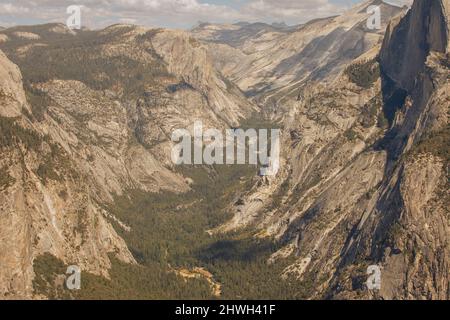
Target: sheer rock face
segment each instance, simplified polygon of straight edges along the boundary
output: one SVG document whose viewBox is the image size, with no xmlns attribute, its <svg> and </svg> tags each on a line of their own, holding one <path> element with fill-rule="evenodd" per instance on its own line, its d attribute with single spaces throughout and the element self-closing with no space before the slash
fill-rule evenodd
<svg viewBox="0 0 450 320">
<path fill-rule="evenodd" d="M 2 104 L 2 108 L 0 110 L 0 116 L 8 117 L 12 117 L 17 116 L 21 114 L 22 106 L 26 106 L 26 100 L 25 95 L 22 88 L 22 77 L 19 68 L 8 60 L 4 53 L 0 51 L 0 103 Z"/>
<path fill-rule="evenodd" d="M 90 176 L 97 196 L 103 201 L 112 201 L 114 196 L 121 195 L 129 189 L 138 189 L 150 192 L 158 192 L 162 190 L 176 192 L 184 192 L 189 189 L 182 177 L 170 172 L 168 168 L 164 167 L 148 149 L 134 141 L 133 131 L 129 127 L 130 120 L 125 106 L 118 100 L 91 89 L 81 82 L 56 80 L 37 86 L 52 99 L 48 111 L 51 116 L 45 121 L 40 123 L 42 130 L 46 132 L 73 157 L 85 174 Z"/>
<path fill-rule="evenodd" d="M 369 258 L 373 263 L 383 266 L 382 290 L 375 296 L 387 299 L 449 299 L 449 256 L 450 252 L 449 241 L 450 234 L 448 204 L 448 154 L 448 114 L 449 110 L 448 81 L 448 35 L 449 1 L 415 1 L 411 10 L 395 27 L 391 26 L 380 54 L 381 62 L 385 110 L 389 113 L 395 112 L 391 128 L 386 135 L 384 148 L 388 154 L 383 181 L 378 189 L 374 208 L 367 211 L 345 249 L 340 276 L 338 282 L 348 277 L 357 262 Z M 356 297 L 351 291 L 343 290 L 335 283 L 334 297 Z M 443 143 L 431 140 L 434 135 L 444 135 Z M 402 90 L 405 96 L 403 101 L 392 98 Z"/>
<path fill-rule="evenodd" d="M 218 119 L 222 119 L 231 125 L 238 125 L 240 119 L 246 118 L 252 110 L 252 108 L 236 87 L 225 80 L 221 74 L 214 68 L 213 61 L 206 47 L 203 46 L 188 33 L 176 31 L 164 31 L 157 34 L 152 41 L 153 46 L 158 54 L 161 56 L 168 65 L 169 72 L 180 76 L 183 80 L 208 98 L 208 103 Z"/>
<path fill-rule="evenodd" d="M 448 151 L 448 115 L 449 109 L 448 80 L 449 4 L 448 0 L 442 1 L 416 1 L 408 15 L 399 22 L 386 39 L 381 52 L 381 66 L 384 72 L 384 82 L 388 82 L 391 87 L 405 89 L 407 95 L 402 108 L 396 111 L 386 149 L 389 155 L 384 181 L 380 188 L 381 192 L 377 202 L 376 209 L 361 228 L 353 246 L 348 248 L 359 257 L 368 255 L 384 267 L 385 280 L 380 293 L 381 297 L 391 299 L 449 299 L 449 256 L 450 252 L 449 241 L 450 236 L 448 204 Z M 403 46 L 405 33 L 409 40 L 406 44 L 407 50 L 402 50 L 401 59 L 397 50 Z M 385 95 L 386 104 L 392 102 L 392 88 Z M 436 143 L 432 137 L 438 135 L 444 135 L 443 142 Z"/>
<path fill-rule="evenodd" d="M 394 19 L 389 28 L 380 53 L 381 78 L 368 89 L 355 86 L 344 73 L 329 85 L 311 84 L 300 89 L 299 101 L 287 102 L 289 112 L 284 121 L 282 172 L 276 177 L 262 180 L 242 198 L 239 206 L 232 207 L 236 217 L 216 231 L 233 230 L 242 226 L 255 225 L 262 236 L 275 236 L 287 245 L 270 259 L 271 263 L 295 253 L 297 261 L 285 270 L 284 277 L 297 277 L 314 284 L 310 297 L 321 298 L 449 299 L 449 236 L 448 136 L 449 88 L 448 31 L 449 1 L 421 1 L 417 0 L 408 14 Z M 382 269 L 382 291 L 368 291 L 366 287 L 368 265 L 379 265 Z M 379 53 L 375 47 L 355 61 L 373 57 Z"/>
<path fill-rule="evenodd" d="M 0 52 L 1 67 L 10 70 L 1 76 L 0 92 L 12 93 L 1 103 L 2 119 L 2 134 L 6 134 L 2 139 L 0 167 L 2 171 L 0 193 L 0 296 L 8 298 L 25 298 L 32 297 L 33 261 L 36 257 L 44 253 L 49 252 L 67 263 L 75 263 L 84 270 L 97 274 L 107 276 L 110 265 L 108 254 L 113 254 L 122 261 L 134 263 L 134 259 L 128 250 L 126 244 L 117 234 L 104 216 L 104 212 L 98 205 L 89 189 L 88 179 L 68 153 L 58 147 L 58 141 L 30 121 L 24 114 L 30 109 L 26 101 L 19 69 Z"/>
<path fill-rule="evenodd" d="M 413 89 L 417 75 L 423 68 L 430 51 L 433 52 L 446 52 L 448 49 L 448 32 L 449 28 L 448 15 L 448 1 L 432 1 L 429 3 L 425 1 L 415 1 L 413 7 L 406 16 L 391 23 L 388 28 L 384 41 L 380 56 L 384 73 L 396 82 L 404 89 L 409 91 Z"/>
</svg>

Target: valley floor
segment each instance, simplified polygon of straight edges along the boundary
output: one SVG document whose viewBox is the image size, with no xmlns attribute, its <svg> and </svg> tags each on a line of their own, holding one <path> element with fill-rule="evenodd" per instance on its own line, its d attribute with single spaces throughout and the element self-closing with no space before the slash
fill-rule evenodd
<svg viewBox="0 0 450 320">
<path fill-rule="evenodd" d="M 65 273 L 66 266 L 49 254 L 36 259 L 34 268 L 37 275 L 34 284 L 35 292 L 51 298 L 82 299 L 300 299 L 308 297 L 308 282 L 286 281 L 281 279 L 282 272 L 292 261 L 287 259 L 280 263 L 268 264 L 269 257 L 278 249 L 277 244 L 270 239 L 263 239 L 256 237 L 256 231 L 247 230 L 226 234 L 215 234 L 207 231 L 218 227 L 232 217 L 226 209 L 229 205 L 237 201 L 239 193 L 247 189 L 254 183 L 253 179 L 258 175 L 256 166 L 238 165 L 237 166 L 185 167 L 180 168 L 183 174 L 194 181 L 193 190 L 185 194 L 162 193 L 154 194 L 137 191 L 129 191 L 126 195 L 116 198 L 115 203 L 108 209 L 118 218 L 110 221 L 126 243 L 139 265 L 124 264 L 113 258 L 113 265 L 108 279 L 83 272 L 81 290 L 72 295 L 57 284 L 57 276 Z"/>
</svg>

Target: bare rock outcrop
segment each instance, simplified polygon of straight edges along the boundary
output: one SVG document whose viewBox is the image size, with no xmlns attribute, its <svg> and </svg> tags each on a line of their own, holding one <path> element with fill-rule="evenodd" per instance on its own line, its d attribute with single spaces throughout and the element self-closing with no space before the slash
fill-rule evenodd
<svg viewBox="0 0 450 320">
<path fill-rule="evenodd" d="M 25 94 L 22 88 L 22 77 L 19 68 L 7 59 L 3 52 L 0 51 L 0 102 L 3 106 L 0 110 L 0 116 L 7 117 L 12 117 L 19 116 L 21 113 L 23 108 L 27 107 Z"/>
<path fill-rule="evenodd" d="M 8 60 L 0 53 L 1 67 L 9 72 L 2 74 L 0 91 L 8 94 L 7 99 L 2 99 L 0 125 L 2 135 L 0 148 L 2 156 L 0 163 L 1 176 L 0 195 L 0 296 L 7 298 L 30 298 L 33 294 L 33 260 L 44 253 L 50 253 L 67 263 L 78 264 L 83 270 L 106 277 L 111 263 L 108 255 L 112 254 L 122 261 L 134 263 L 134 259 L 130 253 L 125 243 L 117 234 L 105 217 L 89 188 L 88 180 L 71 157 L 48 132 L 32 123 L 26 115 L 30 111 L 21 82 L 21 74 L 17 67 Z"/>
</svg>

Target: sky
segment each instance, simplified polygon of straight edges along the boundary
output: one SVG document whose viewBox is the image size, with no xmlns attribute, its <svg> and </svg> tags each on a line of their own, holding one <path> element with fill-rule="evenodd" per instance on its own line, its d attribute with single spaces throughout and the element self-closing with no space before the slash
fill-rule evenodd
<svg viewBox="0 0 450 320">
<path fill-rule="evenodd" d="M 0 26 L 7 27 L 18 25 L 40 24 L 54 22 L 60 22 L 65 23 L 69 15 L 66 11 L 68 6 L 75 5 L 81 6 L 81 25 L 90 28 L 100 28 L 117 23 L 128 23 L 153 27 L 177 28 L 186 29 L 193 27 L 200 22 L 223 23 L 234 23 L 239 21 L 272 23 L 277 22 L 284 22 L 290 25 L 300 24 L 312 19 L 337 15 L 354 5 L 363 0 L 0 0 Z M 402 2 L 406 0 L 385 0 L 392 2 Z"/>
</svg>

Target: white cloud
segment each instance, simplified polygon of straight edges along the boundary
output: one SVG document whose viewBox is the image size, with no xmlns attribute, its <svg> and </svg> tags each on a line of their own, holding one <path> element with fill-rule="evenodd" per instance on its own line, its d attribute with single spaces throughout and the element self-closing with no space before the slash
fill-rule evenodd
<svg viewBox="0 0 450 320">
<path fill-rule="evenodd" d="M 30 10 L 28 7 L 22 6 L 17 6 L 16 4 L 10 3 L 0 3 L 0 13 L 2 14 L 13 15 L 17 14 L 21 15 L 23 14 L 27 14 L 31 11 Z"/>
<path fill-rule="evenodd" d="M 342 12 L 343 7 L 332 4 L 327 0 L 304 0 L 300 1 L 296 0 L 252 0 L 249 4 L 244 7 L 244 12 L 250 15 L 253 14 L 257 18 L 265 20 L 270 19 L 283 20 L 289 22 L 303 22 L 315 18 L 336 15 Z"/>
<path fill-rule="evenodd" d="M 85 7 L 82 13 L 82 23 L 90 27 L 103 27 L 108 24 L 126 21 L 149 26 L 178 27 L 190 27 L 199 21 L 222 22 L 251 21 L 261 21 L 265 22 L 284 21 L 294 24 L 301 23 L 314 18 L 335 15 L 342 11 L 342 7 L 331 4 L 329 0 L 247 0 L 243 2 L 242 8 L 238 10 L 232 6 L 208 3 L 197 0 L 38 0 L 15 0 L 13 5 L 12 1 L 6 0 L 6 3 L 0 4 L 0 19 L 7 17 L 9 22 L 17 19 L 18 23 L 23 23 L 23 19 L 27 19 L 32 23 L 54 22 L 58 21 L 63 22 L 67 19 L 66 8 L 72 4 L 81 5 Z"/>
<path fill-rule="evenodd" d="M 383 0 L 383 2 L 396 6 L 400 7 L 407 6 L 411 6 L 414 0 Z"/>
</svg>

